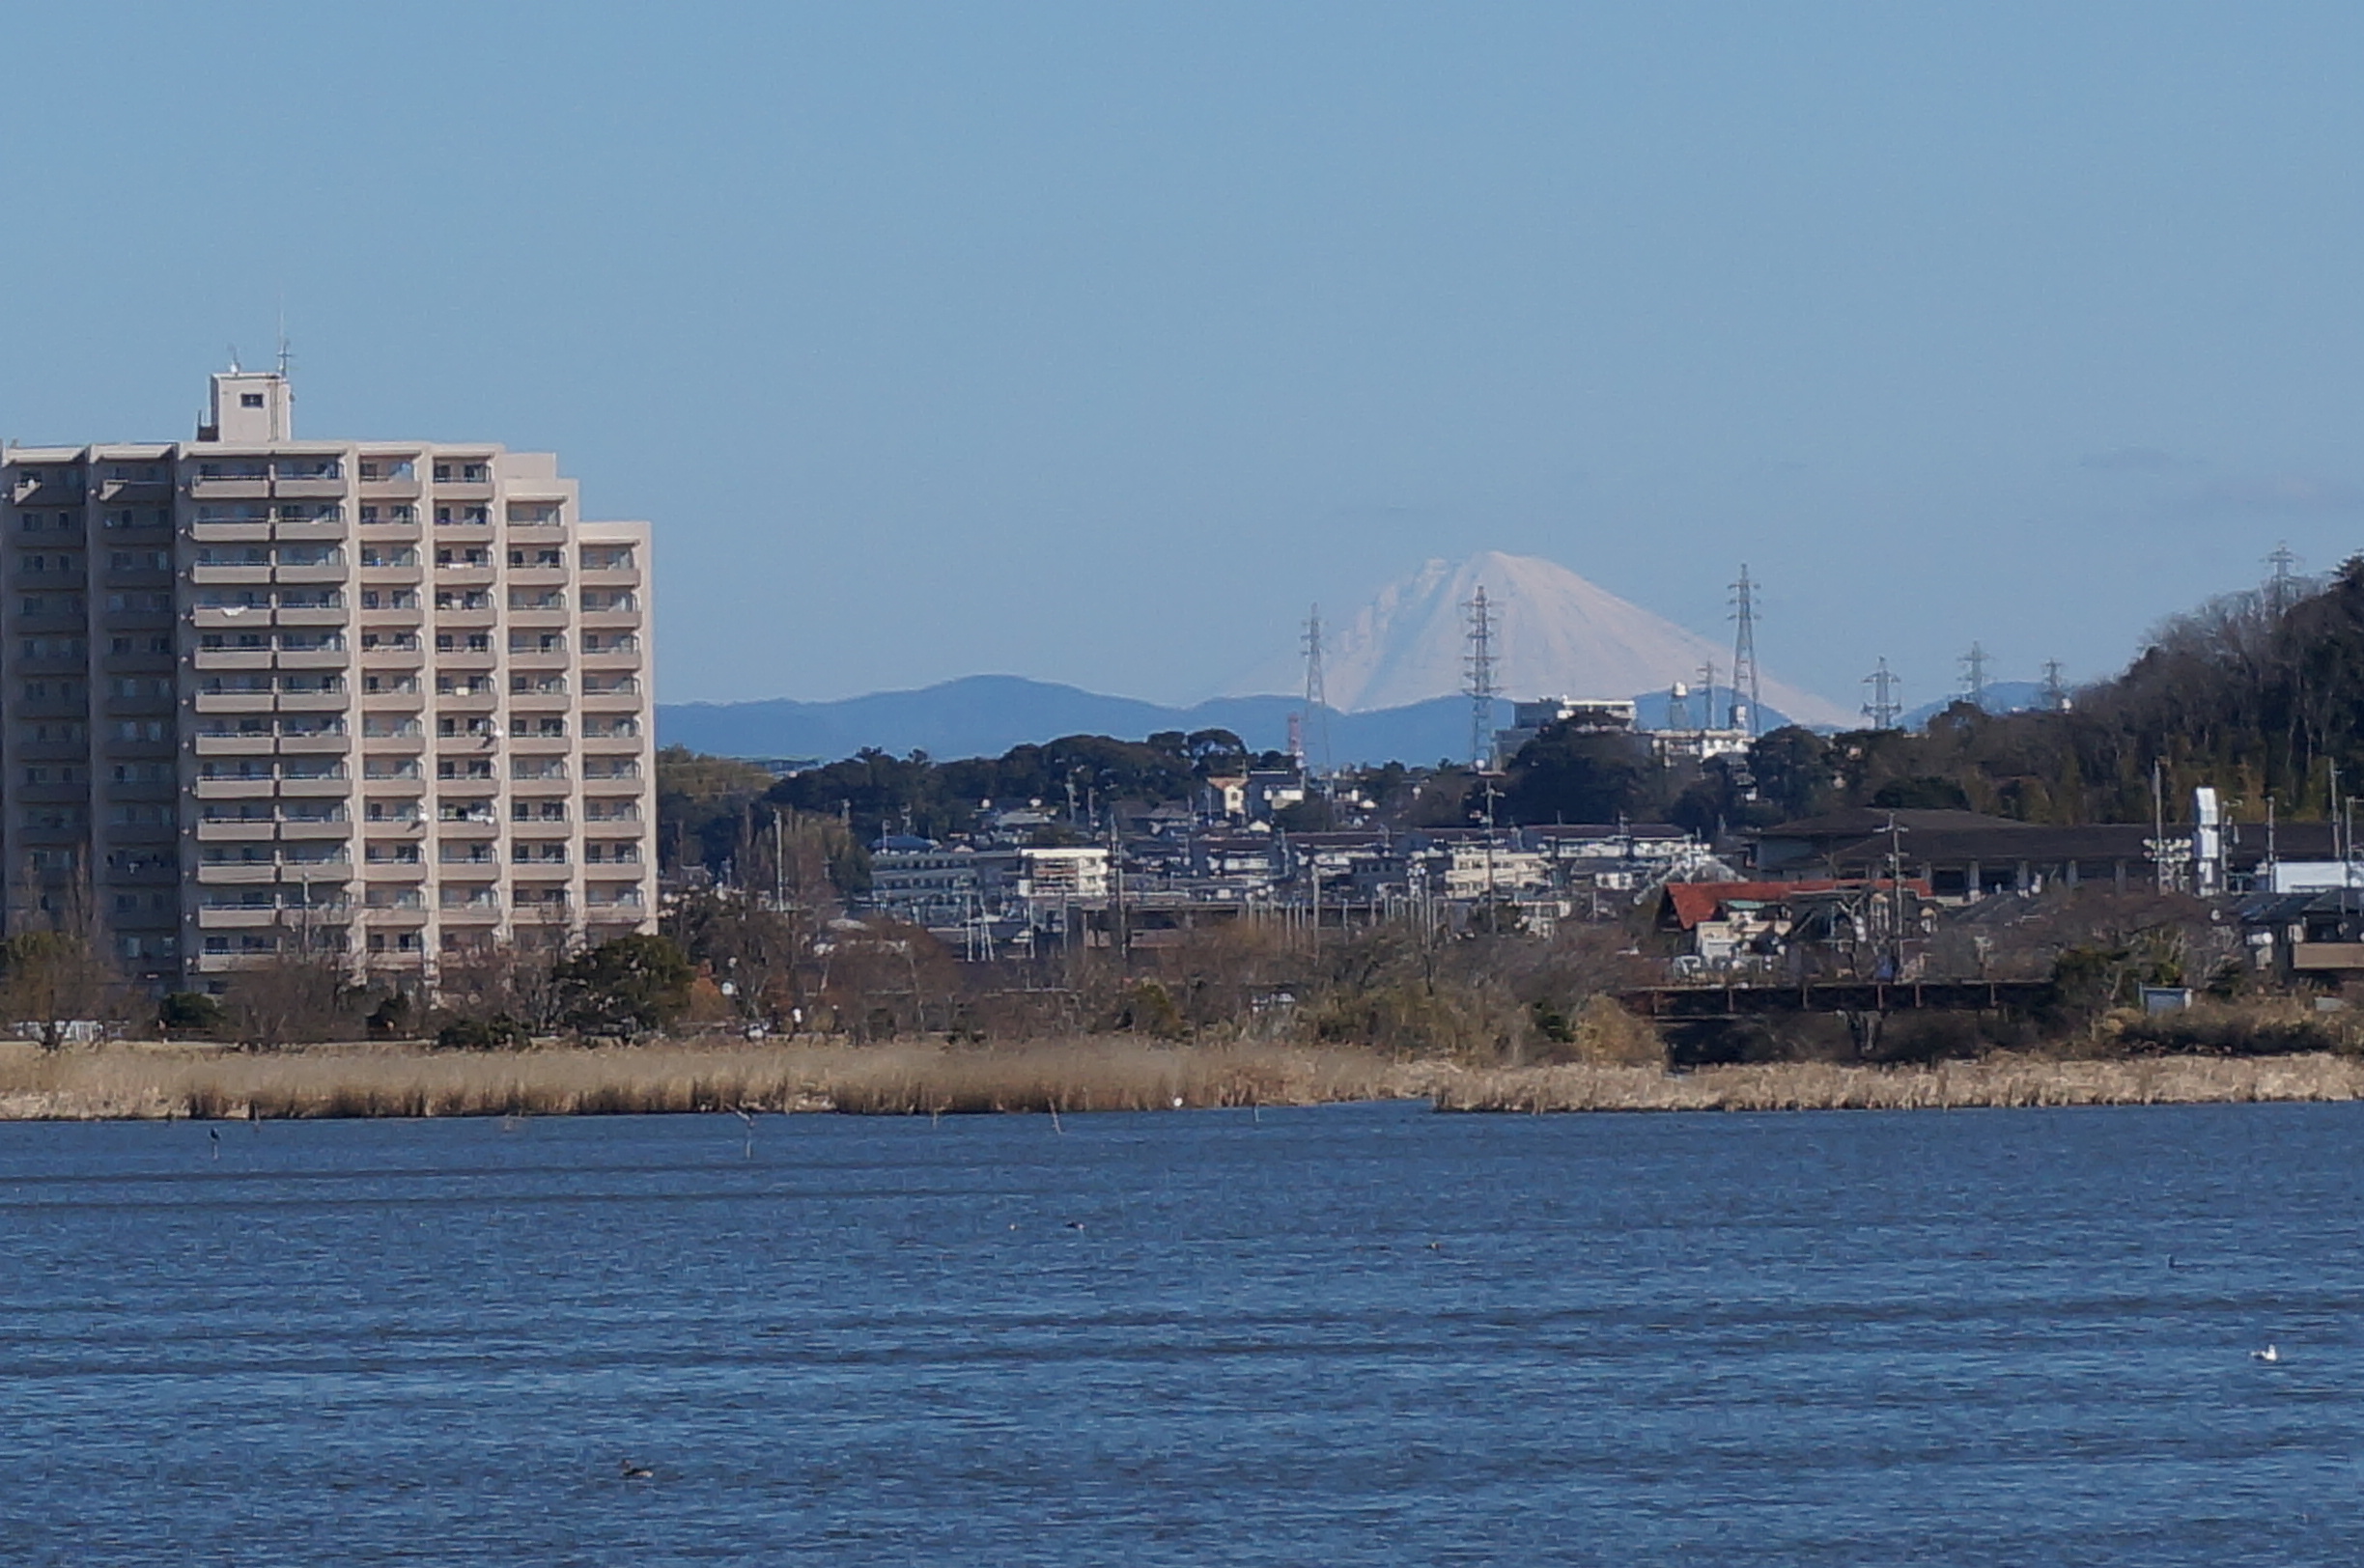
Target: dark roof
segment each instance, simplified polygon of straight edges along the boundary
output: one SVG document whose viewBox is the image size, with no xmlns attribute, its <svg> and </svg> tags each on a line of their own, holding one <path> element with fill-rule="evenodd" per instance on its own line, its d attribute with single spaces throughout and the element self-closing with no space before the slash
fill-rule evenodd
<svg viewBox="0 0 2364 1568">
<path fill-rule="evenodd" d="M 1753 835 L 1760 839 L 1853 839 L 1888 831 L 1891 822 L 1907 832 L 2027 829 L 2030 824 L 1970 811 L 1944 809 L 1895 809 L 1858 807 L 1848 808 L 1756 830 Z"/>
<path fill-rule="evenodd" d="M 1692 836 L 1686 828 L 1663 824 L 1637 824 L 1624 826 L 1606 825 L 1551 824 L 1531 826 L 1522 830 L 1540 839 L 1572 839 L 1589 840 L 1625 838 L 1646 839 L 1678 839 Z"/>
<path fill-rule="evenodd" d="M 2239 904 L 2237 912 L 2239 922 L 2252 925 L 2275 925 L 2297 919 L 2309 914 L 2350 913 L 2364 912 L 2364 889 L 2335 888 L 2255 895 Z"/>
</svg>

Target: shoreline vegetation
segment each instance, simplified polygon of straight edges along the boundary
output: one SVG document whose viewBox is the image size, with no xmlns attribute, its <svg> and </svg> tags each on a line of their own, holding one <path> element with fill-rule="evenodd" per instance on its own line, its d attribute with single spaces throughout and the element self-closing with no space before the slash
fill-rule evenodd
<svg viewBox="0 0 2364 1568">
<path fill-rule="evenodd" d="M 0 1120 L 319 1119 L 722 1112 L 918 1115 L 1306 1106 L 1373 1100 L 1427 1101 L 1441 1111 L 1524 1113 L 1960 1108 L 2364 1100 L 2364 1060 L 2322 1051 L 2245 1056 L 2055 1057 L 2010 1052 L 1916 1066 L 1772 1061 L 1671 1072 L 1652 1066 L 1589 1062 L 1497 1068 L 1296 1045 L 1180 1046 L 1116 1036 L 1005 1045 L 683 1042 L 486 1052 L 438 1051 L 402 1043 L 323 1045 L 265 1053 L 175 1043 L 117 1043 L 44 1050 L 30 1045 L 0 1047 Z"/>
</svg>

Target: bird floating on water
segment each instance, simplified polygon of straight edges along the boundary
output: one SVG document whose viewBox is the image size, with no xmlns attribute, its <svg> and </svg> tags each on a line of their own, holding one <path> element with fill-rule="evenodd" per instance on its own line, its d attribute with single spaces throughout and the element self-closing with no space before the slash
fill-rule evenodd
<svg viewBox="0 0 2364 1568">
<path fill-rule="evenodd" d="M 619 1477 L 628 1480 L 642 1480 L 654 1478 L 655 1472 L 649 1468 L 634 1464 L 630 1458 L 619 1461 Z"/>
<path fill-rule="evenodd" d="M 2251 1351 L 2252 1358 L 2265 1363 L 2278 1363 L 2282 1358 L 2275 1344 L 2270 1343 L 2262 1350 Z"/>
</svg>

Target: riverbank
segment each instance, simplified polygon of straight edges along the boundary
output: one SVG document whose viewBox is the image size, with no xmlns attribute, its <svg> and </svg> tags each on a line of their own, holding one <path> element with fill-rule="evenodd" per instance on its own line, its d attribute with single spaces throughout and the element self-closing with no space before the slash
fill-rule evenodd
<svg viewBox="0 0 2364 1568">
<path fill-rule="evenodd" d="M 1785 1063 L 1706 1068 L 1678 1075 L 1633 1067 L 1555 1066 L 1473 1073 L 1442 1080 L 1434 1097 L 1439 1110 L 1522 1113 L 1588 1111 L 1762 1111 L 1822 1109 L 1931 1109 L 2352 1100 L 2364 1098 L 2364 1061 L 2323 1053 L 2251 1057 L 2150 1057 L 2101 1060 L 2043 1058 L 2011 1053 L 1916 1068 Z"/>
<path fill-rule="evenodd" d="M 1447 1111 L 1515 1113 L 1956 1108 L 2364 1099 L 2364 1062 L 2327 1054 L 2064 1061 L 2010 1054 L 1913 1068 L 1797 1063 L 1718 1067 L 1673 1075 L 1649 1067 L 1567 1065 L 1478 1070 L 1436 1061 L 1395 1061 L 1371 1052 L 1280 1046 L 1177 1047 L 1103 1037 L 976 1049 L 914 1042 L 880 1045 L 678 1044 L 503 1052 L 438 1052 L 407 1046 L 341 1045 L 261 1054 L 182 1044 L 115 1044 L 45 1053 L 28 1045 L 0 1045 L 0 1120 L 200 1119 L 554 1115 L 733 1111 L 884 1114 L 1174 1109 L 1425 1099 Z"/>
<path fill-rule="evenodd" d="M 1368 1052 L 1272 1047 L 1175 1048 L 1120 1039 L 1082 1039 L 975 1050 L 914 1042 L 874 1046 L 663 1043 L 645 1046 L 485 1052 L 434 1051 L 406 1046 L 335 1045 L 260 1054 L 180 1044 L 114 1044 L 43 1053 L 32 1046 L 0 1046 L 0 1120 L 200 1119 L 546 1115 L 744 1111 L 921 1114 L 1012 1111 L 1137 1110 L 1427 1098 L 1439 1082 L 1436 1065 L 1395 1063 Z"/>
</svg>

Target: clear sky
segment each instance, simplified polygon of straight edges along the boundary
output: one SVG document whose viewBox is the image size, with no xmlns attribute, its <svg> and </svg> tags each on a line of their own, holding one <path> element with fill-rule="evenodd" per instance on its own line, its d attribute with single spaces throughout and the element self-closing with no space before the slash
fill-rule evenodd
<svg viewBox="0 0 2364 1568">
<path fill-rule="evenodd" d="M 1764 662 L 1843 703 L 1883 655 L 1916 702 L 1940 694 L 1974 637 L 2004 678 L 2107 673 L 2160 615 L 2256 578 L 2278 539 L 2320 569 L 2356 548 L 2364 511 L 2364 6 L 2132 4 L 1307 4 L 188 5 L 12 7 L 0 134 L 10 176 L 0 434 L 22 441 L 183 436 L 227 345 L 263 361 L 285 304 L 304 434 L 491 439 L 558 450 L 595 516 L 651 518 L 658 528 L 663 697 L 833 696 L 979 672 L 1012 672 L 1163 700 L 1198 698 L 1289 644 L 1309 600 L 1340 613 L 1423 558 L 1491 548 L 1550 556 L 1661 614 L 1723 636 L 1724 588 L 1744 559 L 1765 582 Z"/>
</svg>

